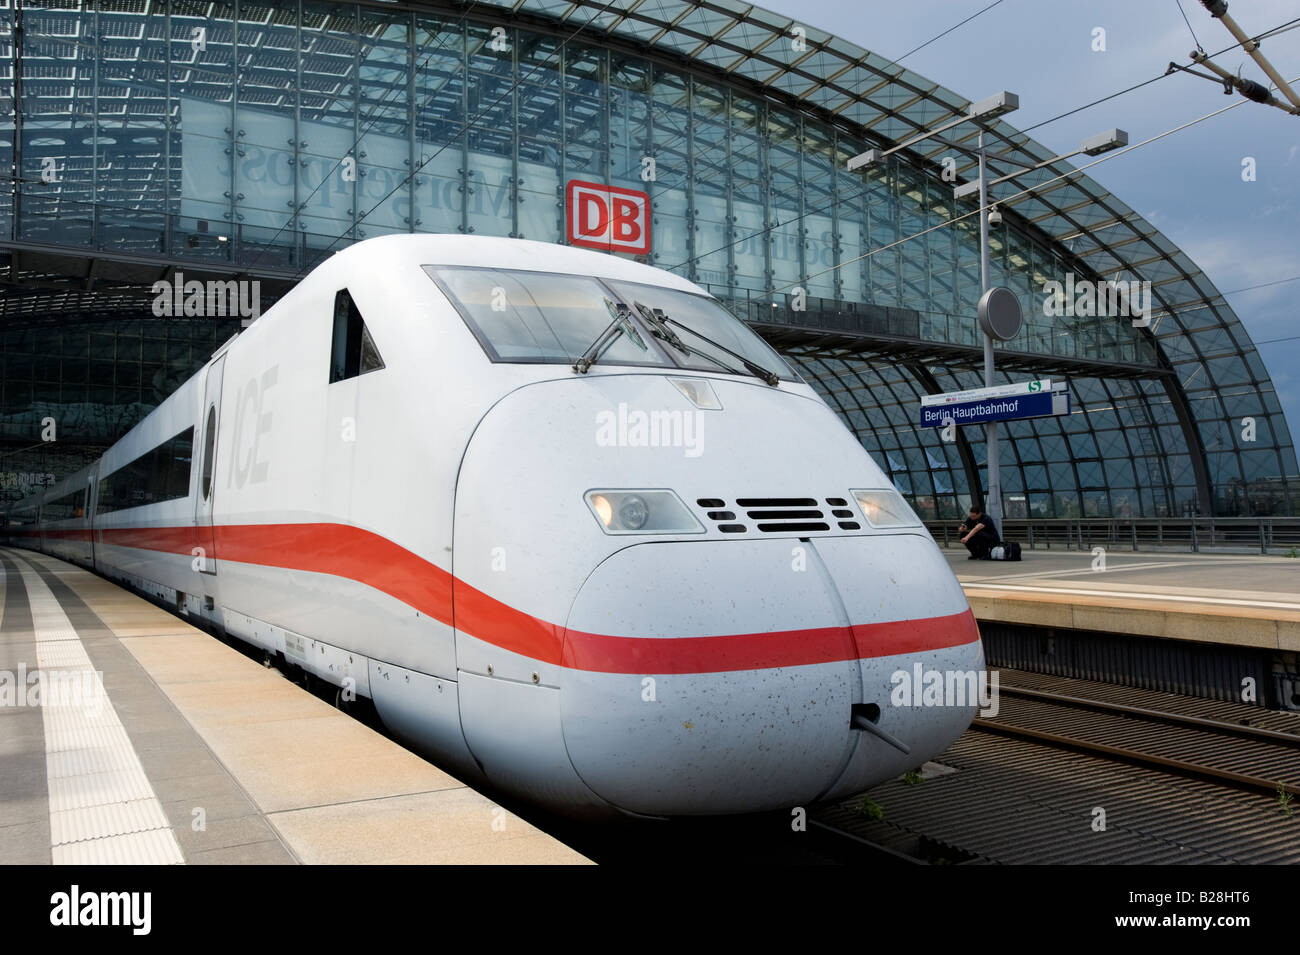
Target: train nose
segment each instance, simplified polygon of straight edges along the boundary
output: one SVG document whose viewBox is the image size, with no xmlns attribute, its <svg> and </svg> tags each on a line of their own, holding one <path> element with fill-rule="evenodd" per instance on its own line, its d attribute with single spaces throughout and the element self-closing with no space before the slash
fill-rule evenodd
<svg viewBox="0 0 1300 955">
<path fill-rule="evenodd" d="M 855 704 L 863 704 L 862 619 L 851 620 L 834 570 L 818 552 L 819 541 L 771 540 L 646 543 L 630 547 L 605 560 L 586 581 L 573 604 L 564 641 L 564 664 L 570 668 L 561 696 L 564 737 L 572 764 L 585 783 L 605 800 L 625 810 L 654 816 L 757 811 L 806 804 L 830 792 L 847 773 L 861 781 L 865 735 L 850 726 Z M 902 622 L 923 613 L 924 594 L 884 580 L 894 552 L 882 539 L 857 538 L 856 549 L 878 565 L 852 564 L 876 598 L 871 614 Z M 867 749 L 888 746 L 873 735 Z M 888 655 L 888 647 L 875 647 L 871 654 Z"/>
</svg>

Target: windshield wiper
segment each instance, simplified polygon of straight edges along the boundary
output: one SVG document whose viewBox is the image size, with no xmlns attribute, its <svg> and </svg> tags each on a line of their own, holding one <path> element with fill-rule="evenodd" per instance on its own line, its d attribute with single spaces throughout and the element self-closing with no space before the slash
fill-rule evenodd
<svg viewBox="0 0 1300 955">
<path fill-rule="evenodd" d="M 693 350 L 683 343 L 679 336 L 666 325 L 663 309 L 652 309 L 638 301 L 633 304 L 654 336 L 670 344 L 684 354 L 692 354 Z"/>
<path fill-rule="evenodd" d="M 627 305 L 620 303 L 616 304 L 606 296 L 603 301 L 613 317 L 611 322 L 590 346 L 584 350 L 572 366 L 574 371 L 585 374 L 620 334 L 626 334 L 642 351 L 646 351 L 648 347 L 631 320 L 631 312 Z"/>
<path fill-rule="evenodd" d="M 778 376 L 740 354 L 719 344 L 696 330 L 671 317 L 664 314 L 662 310 L 654 309 L 655 315 L 664 326 L 668 323 L 673 324 L 741 362 L 744 367 L 753 375 L 771 386 L 778 386 L 780 381 Z M 726 368 L 725 364 L 701 352 L 697 349 L 692 349 L 695 353 L 714 361 Z M 680 344 L 680 337 L 674 336 Z M 670 330 L 664 329 L 672 334 Z"/>
<path fill-rule="evenodd" d="M 684 343 L 677 334 L 667 327 L 665 314 L 662 309 L 652 309 L 639 302 L 634 304 L 654 336 L 668 343 L 685 355 L 703 358 L 713 363 L 728 373 L 739 375 L 744 373 L 712 355 Z"/>
</svg>

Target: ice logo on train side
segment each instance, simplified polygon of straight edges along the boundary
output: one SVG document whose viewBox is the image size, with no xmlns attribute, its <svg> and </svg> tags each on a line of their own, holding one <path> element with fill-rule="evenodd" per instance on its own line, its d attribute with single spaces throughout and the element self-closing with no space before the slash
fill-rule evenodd
<svg viewBox="0 0 1300 955">
<path fill-rule="evenodd" d="M 264 408 L 267 391 L 277 384 L 279 365 L 275 364 L 265 369 L 260 376 L 251 376 L 239 390 L 235 402 L 234 430 L 231 445 L 233 452 L 227 463 L 227 487 L 239 489 L 250 482 L 256 484 L 266 481 L 269 473 L 269 464 L 260 440 L 271 431 L 273 414 Z"/>
</svg>

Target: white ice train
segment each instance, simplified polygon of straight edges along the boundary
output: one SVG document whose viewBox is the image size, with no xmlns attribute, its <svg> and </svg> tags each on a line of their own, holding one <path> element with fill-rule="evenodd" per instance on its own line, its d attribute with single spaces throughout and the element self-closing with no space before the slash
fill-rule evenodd
<svg viewBox="0 0 1300 955">
<path fill-rule="evenodd" d="M 894 673 L 982 670 L 983 650 L 969 605 L 939 549 L 884 475 L 827 405 L 757 335 L 694 284 L 662 270 L 600 253 L 525 240 L 408 234 L 371 239 L 335 253 L 88 468 L 9 509 L 9 539 L 94 569 L 371 700 L 388 729 L 453 772 L 554 807 L 660 816 L 745 812 L 797 806 L 863 791 L 940 753 L 968 726 L 975 705 L 896 705 Z"/>
</svg>

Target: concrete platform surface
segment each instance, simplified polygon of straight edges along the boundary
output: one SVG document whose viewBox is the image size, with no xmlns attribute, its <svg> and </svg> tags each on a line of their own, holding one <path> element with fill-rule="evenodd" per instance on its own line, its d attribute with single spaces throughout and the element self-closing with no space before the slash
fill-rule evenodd
<svg viewBox="0 0 1300 955">
<path fill-rule="evenodd" d="M 0 864 L 117 863 L 261 864 L 484 863 L 496 864 L 585 863 L 585 858 L 436 767 L 181 619 L 82 569 L 33 552 L 0 548 L 0 767 Z M 30 693 L 38 678 L 43 699 Z"/>
<path fill-rule="evenodd" d="M 944 551 L 979 620 L 1119 633 L 1300 652 L 1300 559 L 1247 555 L 1198 554 L 1025 550 L 1020 563 L 969 560 L 965 549 L 948 548 Z"/>
</svg>

